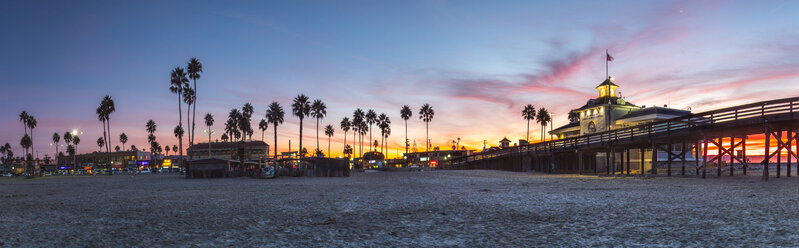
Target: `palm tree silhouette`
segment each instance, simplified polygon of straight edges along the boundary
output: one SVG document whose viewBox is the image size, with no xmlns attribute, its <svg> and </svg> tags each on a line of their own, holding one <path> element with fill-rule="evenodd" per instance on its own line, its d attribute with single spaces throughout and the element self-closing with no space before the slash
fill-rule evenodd
<svg viewBox="0 0 799 248">
<path fill-rule="evenodd" d="M 19 115 L 19 121 L 23 123 L 24 130 L 24 134 L 27 135 L 28 122 L 30 118 L 28 117 L 30 117 L 27 111 L 23 110 Z M 27 154 L 27 149 L 24 149 L 24 153 Z"/>
<path fill-rule="evenodd" d="M 178 95 L 179 108 L 179 124 L 178 126 L 182 128 L 182 95 L 185 89 L 188 88 L 188 79 L 186 74 L 181 67 L 177 67 L 172 70 L 171 74 L 170 85 L 170 91 L 173 93 Z M 180 155 L 182 159 L 182 134 L 179 138 L 179 145 Z"/>
<path fill-rule="evenodd" d="M 208 128 L 207 132 L 208 134 L 208 158 L 212 157 L 211 156 L 211 133 L 212 135 L 211 126 L 213 125 L 214 121 L 213 116 L 209 113 L 207 113 L 204 118 L 205 124 Z"/>
<path fill-rule="evenodd" d="M 79 137 L 79 136 L 76 135 L 72 137 L 72 142 L 74 145 L 74 154 L 77 154 L 78 152 L 78 145 L 80 144 L 81 140 Z M 76 156 L 73 156 L 74 159 L 76 159 Z"/>
<path fill-rule="evenodd" d="M 192 127 L 190 123 L 191 111 L 191 107 L 194 103 L 196 99 L 196 94 L 193 88 L 187 84 L 183 91 L 183 102 L 187 104 L 187 113 L 186 117 L 187 121 L 186 129 L 188 129 L 190 135 Z M 193 141 L 191 137 L 189 135 L 189 145 L 193 145 Z"/>
<path fill-rule="evenodd" d="M 331 157 L 331 152 L 330 147 L 331 139 L 334 134 L 334 129 L 332 125 L 327 125 L 325 128 L 325 135 L 327 135 L 329 139 L 328 146 L 328 157 Z"/>
<path fill-rule="evenodd" d="M 428 104 L 424 104 L 421 108 L 418 114 L 420 115 L 419 117 L 425 122 L 426 126 L 426 141 L 427 143 L 426 148 L 426 152 L 429 152 L 430 143 L 429 136 L 429 123 L 433 118 L 435 113 L 434 112 L 433 108 Z"/>
<path fill-rule="evenodd" d="M 527 133 L 526 140 L 529 141 L 529 125 L 531 120 L 535 120 L 536 118 L 536 111 L 532 104 L 527 104 L 524 108 L 522 112 L 522 116 L 526 121 L 527 119 Z"/>
<path fill-rule="evenodd" d="M 412 116 L 412 111 L 408 105 L 404 105 L 401 110 L 401 117 L 405 122 L 405 152 L 407 155 L 408 151 L 409 145 L 407 126 L 407 122 Z"/>
<path fill-rule="evenodd" d="M 228 142 L 229 137 L 227 133 L 223 133 L 220 138 L 222 140 L 224 141 L 222 142 Z"/>
<path fill-rule="evenodd" d="M 377 116 L 376 112 L 372 109 L 369 109 L 366 114 L 365 117 L 366 123 L 368 123 L 369 127 L 368 126 L 369 134 L 369 139 L 371 142 L 372 138 L 372 131 L 371 126 L 377 122 Z"/>
<path fill-rule="evenodd" d="M 381 113 L 378 117 L 377 125 L 380 130 L 381 130 L 381 144 L 380 149 L 381 147 L 381 153 L 383 153 L 383 146 L 386 142 L 385 143 L 386 133 L 387 129 L 390 129 L 390 121 L 388 117 L 385 113 Z"/>
<path fill-rule="evenodd" d="M 541 134 L 541 141 L 544 141 L 544 136 L 545 128 L 550 121 L 551 121 L 551 117 L 547 110 L 543 107 L 538 110 L 538 112 L 536 118 L 537 122 L 542 125 Z"/>
<path fill-rule="evenodd" d="M 152 120 L 148 120 L 146 123 L 146 131 L 149 135 L 148 136 L 148 143 L 150 143 L 154 142 L 156 138 L 155 138 L 154 134 L 156 131 L 157 126 L 155 122 Z"/>
<path fill-rule="evenodd" d="M 299 128 L 300 132 L 299 141 L 299 147 L 304 148 L 302 145 L 302 134 L 303 126 L 302 124 L 305 117 L 309 116 L 311 107 L 310 105 L 309 98 L 302 93 L 294 98 L 292 105 L 292 114 L 300 119 L 300 123 Z M 302 151 L 300 154 L 300 158 L 304 157 Z"/>
<path fill-rule="evenodd" d="M 266 116 L 268 122 L 272 123 L 274 130 L 274 157 L 277 158 L 277 127 L 284 122 L 284 117 L 285 113 L 281 105 L 277 102 L 272 102 L 268 107 L 266 113 L 265 118 Z"/>
<path fill-rule="evenodd" d="M 111 144 L 110 140 L 111 135 L 110 126 L 110 114 L 115 112 L 115 104 L 113 100 L 109 94 L 103 97 L 100 105 L 97 110 L 98 118 L 103 122 L 104 126 L 103 138 L 106 150 L 107 160 L 107 165 L 110 169 L 111 163 L 111 158 L 110 154 L 111 150 Z M 108 131 L 106 136 L 106 130 Z"/>
<path fill-rule="evenodd" d="M 128 140 L 128 138 L 126 134 L 125 133 L 121 133 L 119 139 L 120 137 L 120 142 L 123 144 L 122 149 L 123 150 L 125 150 L 125 145 Z"/>
<path fill-rule="evenodd" d="M 173 131 L 174 136 L 177 138 L 181 137 L 184 135 L 184 131 L 182 127 L 177 125 Z M 179 151 L 180 155 L 179 153 L 180 160 L 182 160 L 182 151 Z M 152 142 L 155 144 L 157 144 L 157 142 Z M 178 148 L 181 149 L 183 148 Z"/>
<path fill-rule="evenodd" d="M 203 71 L 202 63 L 196 58 L 191 58 L 187 66 L 187 70 L 189 79 L 193 80 L 194 85 L 193 89 L 194 93 L 194 100 L 192 106 L 191 131 L 189 135 L 190 143 L 193 144 L 195 137 L 196 106 L 197 104 L 196 102 L 197 86 L 196 81 L 201 78 L 200 72 L 201 74 Z"/>
<path fill-rule="evenodd" d="M 100 152 L 102 152 L 102 149 L 105 148 L 105 143 L 103 138 L 101 137 L 97 139 L 97 144 L 100 149 Z M 108 161 L 110 165 L 110 163 L 108 160 L 107 163 Z"/>
<path fill-rule="evenodd" d="M 56 149 L 55 157 L 57 162 L 58 154 L 58 149 L 59 143 L 61 138 L 58 133 L 54 133 L 52 137 L 52 140 Z"/>
<path fill-rule="evenodd" d="M 268 123 L 265 119 L 261 119 L 259 123 L 259 127 L 258 127 L 262 132 L 262 141 L 264 141 L 264 137 L 265 131 L 268 127 Z"/>
<path fill-rule="evenodd" d="M 166 156 L 169 156 L 170 148 L 170 146 L 166 145 L 164 149 L 166 153 Z"/>
<path fill-rule="evenodd" d="M 350 129 L 351 124 L 348 117 L 344 117 L 340 123 L 340 126 L 341 130 L 345 132 L 344 146 L 346 147 L 347 143 L 347 133 Z"/>
<path fill-rule="evenodd" d="M 354 132 L 355 133 L 359 134 L 359 152 L 361 157 L 362 157 L 363 151 L 363 131 L 364 133 L 363 127 L 365 123 L 364 116 L 365 118 L 365 113 L 359 108 L 354 111 L 353 116 L 353 120 L 352 120 Z"/>
<path fill-rule="evenodd" d="M 177 151 L 178 147 L 175 145 L 172 146 L 172 151 L 173 153 Z"/>
<path fill-rule="evenodd" d="M 316 134 L 317 148 L 315 149 L 319 150 L 319 121 L 325 117 L 327 113 L 326 112 L 326 105 L 319 98 L 312 103 L 311 108 L 311 114 L 310 112 L 311 117 L 315 118 L 316 120 Z"/>
<path fill-rule="evenodd" d="M 28 118 L 27 124 L 28 128 L 30 131 L 30 145 L 28 148 L 28 150 L 29 154 L 33 154 L 33 150 L 31 148 L 33 145 L 33 131 L 37 126 L 37 122 L 36 118 L 32 115 L 29 115 Z"/>
<path fill-rule="evenodd" d="M 71 133 L 69 132 L 65 132 L 63 136 L 64 141 L 68 147 L 72 146 L 69 144 L 72 143 L 73 139 L 73 137 Z M 73 156 L 73 165 L 74 167 L 75 159 L 74 155 L 70 155 Z M 73 154 L 74 152 L 74 147 L 73 149 Z M 67 152 L 68 154 L 70 153 L 68 152 Z"/>
<path fill-rule="evenodd" d="M 243 107 L 241 112 L 240 119 L 238 122 L 239 126 L 239 129 L 242 133 L 242 140 L 245 142 L 248 135 L 251 141 L 252 134 L 254 133 L 251 124 L 251 118 L 254 111 L 253 106 L 249 103 L 245 103 Z"/>
</svg>

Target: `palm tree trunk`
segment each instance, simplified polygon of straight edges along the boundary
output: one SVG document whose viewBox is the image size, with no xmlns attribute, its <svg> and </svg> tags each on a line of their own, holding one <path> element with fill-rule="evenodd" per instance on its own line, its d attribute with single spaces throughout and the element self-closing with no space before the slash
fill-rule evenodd
<svg viewBox="0 0 799 248">
<path fill-rule="evenodd" d="M 329 136 L 328 152 L 328 158 L 332 157 L 331 156 L 331 152 L 330 147 L 331 147 L 330 145 L 332 136 Z"/>
<path fill-rule="evenodd" d="M 191 137 L 191 141 L 192 145 L 194 142 L 195 134 L 195 130 L 196 112 L 196 108 L 197 102 L 196 104 L 197 94 L 196 79 L 194 79 L 194 88 L 195 94 L 192 112 L 192 120 Z"/>
<path fill-rule="evenodd" d="M 317 150 L 319 150 L 319 118 L 316 118 L 316 136 L 317 146 Z"/>
<path fill-rule="evenodd" d="M 369 126 L 369 142 L 368 142 L 371 150 L 372 135 L 371 124 Z"/>
<path fill-rule="evenodd" d="M 530 121 L 528 118 L 527 122 L 527 126 L 526 141 L 530 142 L 529 141 L 529 129 Z"/>
<path fill-rule="evenodd" d="M 303 118 L 300 118 L 300 126 L 299 147 L 298 151 L 300 155 L 300 159 L 301 159 L 305 156 L 304 155 L 302 152 L 302 133 L 303 127 L 302 122 L 303 124 Z"/>
<path fill-rule="evenodd" d="M 109 170 L 113 167 L 111 163 L 111 158 L 110 154 L 111 148 L 111 137 L 112 135 L 110 129 L 110 118 L 107 118 L 106 122 L 108 133 L 108 138 L 105 143 L 106 143 L 107 157 L 107 159 Z"/>
<path fill-rule="evenodd" d="M 208 126 L 208 158 L 212 157 L 211 156 L 211 128 L 212 127 Z"/>
<path fill-rule="evenodd" d="M 405 120 L 405 128 L 406 126 L 405 131 L 406 131 L 405 134 L 406 134 L 405 145 L 406 155 L 408 152 L 408 137 L 407 133 L 408 135 L 407 128 L 407 120 Z"/>
<path fill-rule="evenodd" d="M 277 124 L 275 123 L 273 123 L 274 131 L 274 153 L 273 157 L 276 159 L 278 154 L 277 153 L 277 133 L 276 128 L 277 130 Z"/>
<path fill-rule="evenodd" d="M 179 126 L 182 130 L 182 106 L 181 102 L 182 102 L 181 92 L 180 91 L 178 92 L 179 98 L 178 97 L 179 103 Z M 183 152 L 182 145 L 182 135 L 179 135 L 179 158 L 180 166 L 183 166 L 183 162 L 182 153 Z"/>
<path fill-rule="evenodd" d="M 344 143 L 344 147 L 345 149 L 347 144 L 346 141 L 347 137 L 347 133 L 345 130 L 345 138 Z"/>
<path fill-rule="evenodd" d="M 430 148 L 429 139 L 429 131 L 428 122 L 426 122 L 426 152 L 429 152 L 429 146 Z M 429 160 L 428 158 L 428 162 L 429 164 Z"/>
</svg>

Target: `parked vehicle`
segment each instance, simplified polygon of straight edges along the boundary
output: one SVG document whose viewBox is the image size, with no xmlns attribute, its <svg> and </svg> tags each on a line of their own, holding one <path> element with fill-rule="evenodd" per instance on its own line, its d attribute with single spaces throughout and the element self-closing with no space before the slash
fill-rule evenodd
<svg viewBox="0 0 799 248">
<path fill-rule="evenodd" d="M 149 173 L 152 172 L 148 169 L 143 169 L 139 172 L 142 173 Z"/>
</svg>

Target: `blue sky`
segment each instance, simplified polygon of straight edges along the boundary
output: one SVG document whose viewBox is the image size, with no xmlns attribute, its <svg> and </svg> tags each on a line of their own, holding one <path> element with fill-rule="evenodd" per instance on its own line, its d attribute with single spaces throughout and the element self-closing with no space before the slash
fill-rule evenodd
<svg viewBox="0 0 799 248">
<path fill-rule="evenodd" d="M 512 140 L 525 137 L 526 123 L 520 116 L 521 107 L 528 103 L 554 111 L 555 127 L 566 123 L 566 113 L 595 95 L 594 87 L 605 77 L 604 53 L 607 48 L 616 59 L 609 68 L 626 99 L 640 105 L 669 105 L 676 108 L 691 108 L 694 112 L 759 100 L 797 96 L 799 89 L 799 1 L 493 1 L 238 1 L 234 3 L 217 1 L 6 1 L 0 11 L 0 125 L 0 143 L 10 142 L 18 154 L 22 128 L 16 117 L 24 109 L 38 118 L 34 144 L 41 154 L 51 152 L 49 136 L 76 128 L 86 131 L 81 151 L 97 150 L 93 142 L 103 131 L 93 111 L 106 93 L 115 99 L 118 111 L 111 116 L 113 136 L 125 131 L 137 147 L 145 147 L 144 123 L 151 118 L 159 125 L 158 139 L 161 144 L 177 144 L 170 131 L 177 125 L 177 97 L 169 92 L 169 71 L 195 57 L 201 60 L 205 71 L 198 83 L 198 116 L 207 112 L 222 120 L 228 111 L 251 101 L 257 110 L 253 122 L 257 124 L 270 101 L 278 101 L 287 108 L 292 97 L 300 93 L 324 100 L 330 109 L 322 124 L 336 124 L 358 107 L 388 114 L 393 122 L 390 147 L 400 148 L 405 134 L 398 112 L 405 103 L 415 109 L 429 102 L 438 113 L 429 127 L 434 145 L 445 147 L 458 136 L 470 148 L 481 148 L 484 139 L 494 143 L 505 136 Z M 297 144 L 299 120 L 288 115 L 286 124 L 278 128 L 279 150 L 286 150 L 289 138 Z M 409 136 L 423 147 L 425 126 L 416 116 L 409 122 Z M 305 144 L 313 144 L 315 126 L 306 121 Z M 340 152 L 344 140 L 339 130 L 333 141 L 334 155 Z M 538 127 L 534 126 L 531 135 L 537 139 Z"/>
</svg>

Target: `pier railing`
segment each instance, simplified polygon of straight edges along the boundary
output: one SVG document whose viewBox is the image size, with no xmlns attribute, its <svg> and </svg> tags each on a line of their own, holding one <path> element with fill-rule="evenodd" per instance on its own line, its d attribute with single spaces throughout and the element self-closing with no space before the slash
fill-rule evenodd
<svg viewBox="0 0 799 248">
<path fill-rule="evenodd" d="M 478 153 L 467 156 L 450 159 L 453 164 L 528 152 L 548 152 L 573 150 L 589 146 L 620 142 L 639 137 L 646 137 L 651 138 L 668 136 L 681 131 L 699 131 L 705 129 L 711 129 L 724 123 L 726 127 L 735 127 L 739 121 L 757 119 L 765 123 L 772 116 L 799 112 L 799 97 L 793 97 L 759 102 L 697 113 L 679 117 L 632 126 L 574 137 L 535 143 L 489 152 Z M 791 114 L 790 118 L 794 118 Z"/>
</svg>

